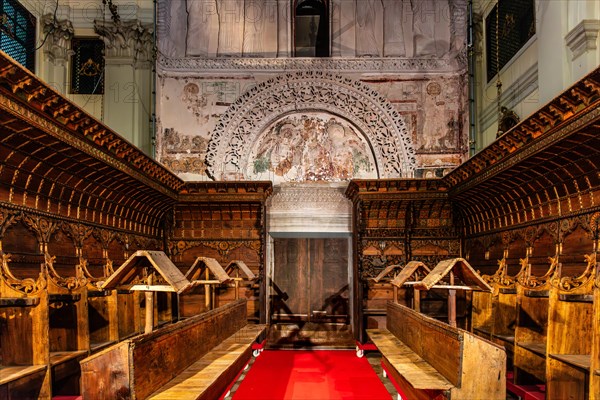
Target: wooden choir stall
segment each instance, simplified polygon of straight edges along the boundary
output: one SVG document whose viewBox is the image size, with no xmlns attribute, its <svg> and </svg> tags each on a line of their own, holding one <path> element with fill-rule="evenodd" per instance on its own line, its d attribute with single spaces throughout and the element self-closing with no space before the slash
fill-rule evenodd
<svg viewBox="0 0 600 400">
<path fill-rule="evenodd" d="M 156 308 L 158 300 L 153 293 L 166 293 L 177 296 L 206 281 L 189 281 L 162 251 L 138 250 L 102 284 L 102 290 L 116 289 L 145 292 L 145 332 L 105 349 L 81 361 L 82 375 L 81 383 L 83 398 L 96 399 L 111 399 L 123 397 L 136 399 L 153 398 L 170 398 L 213 399 L 223 394 L 241 369 L 248 363 L 254 342 L 264 331 L 265 325 L 247 325 L 245 299 L 154 329 L 161 322 L 156 320 L 160 313 Z M 223 274 L 224 270 L 216 268 L 217 272 Z"/>
</svg>

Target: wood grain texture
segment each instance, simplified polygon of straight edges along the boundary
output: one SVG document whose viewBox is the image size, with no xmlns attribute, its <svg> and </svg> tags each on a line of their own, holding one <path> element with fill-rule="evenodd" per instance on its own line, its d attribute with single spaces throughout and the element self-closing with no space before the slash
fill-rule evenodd
<svg viewBox="0 0 600 400">
<path fill-rule="evenodd" d="M 596 283 L 594 287 L 594 303 L 593 305 L 594 315 L 592 323 L 594 332 L 592 340 L 591 365 L 590 370 L 594 372 L 590 376 L 590 384 L 589 386 L 590 400 L 600 400 L 600 273 L 596 268 Z"/>
<path fill-rule="evenodd" d="M 177 399 L 213 399 L 219 397 L 225 390 L 228 385 L 249 360 L 251 356 L 251 346 L 258 336 L 265 331 L 265 325 L 247 325 L 239 331 L 227 338 L 220 344 L 216 346 L 208 353 L 190 366 L 149 397 L 156 400 Z"/>
<path fill-rule="evenodd" d="M 158 329 L 150 333 L 136 336 L 93 355 L 81 362 L 83 371 L 82 386 L 85 398 L 111 399 L 120 396 L 140 399 L 144 399 L 176 377 L 192 364 L 211 352 L 216 347 L 229 337 L 240 340 L 247 339 L 249 347 L 255 337 L 245 336 L 245 331 L 239 332 L 246 324 L 246 300 L 238 300 L 222 307 Z M 118 373 L 111 373 L 115 365 L 120 365 L 117 369 Z M 97 392 L 98 386 L 102 386 L 102 392 Z M 253 329 L 261 330 L 265 327 Z M 104 381 L 105 385 L 98 382 Z"/>
<path fill-rule="evenodd" d="M 130 341 L 124 341 L 97 353 L 81 361 L 81 381 L 82 395 L 83 399 L 96 400 L 125 399 L 131 398 L 132 392 L 130 374 L 130 366 L 129 353 Z"/>
<path fill-rule="evenodd" d="M 461 379 L 460 371 L 461 367 L 462 338 L 457 329 L 398 304 L 388 303 L 387 312 L 387 329 L 410 348 L 449 380 L 454 385 L 460 385 Z"/>
<path fill-rule="evenodd" d="M 387 366 L 397 373 L 396 381 L 407 388 L 405 393 L 413 398 L 490 399 L 506 399 L 506 352 L 500 347 L 469 332 L 447 325 L 420 314 L 406 307 L 390 302 L 388 306 L 388 330 L 367 330 L 368 335 L 381 352 Z"/>
</svg>

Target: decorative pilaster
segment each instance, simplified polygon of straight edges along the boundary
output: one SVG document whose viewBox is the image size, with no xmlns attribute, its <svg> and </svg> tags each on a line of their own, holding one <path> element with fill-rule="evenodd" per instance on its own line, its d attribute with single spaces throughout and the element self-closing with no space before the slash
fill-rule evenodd
<svg viewBox="0 0 600 400">
<path fill-rule="evenodd" d="M 56 65 L 64 66 L 73 52 L 71 49 L 71 40 L 74 34 L 74 29 L 70 20 L 58 20 L 51 14 L 47 14 L 42 17 L 43 31 L 45 35 L 47 35 L 44 52 L 50 61 Z"/>
<path fill-rule="evenodd" d="M 94 21 L 94 30 L 104 42 L 106 47 L 105 56 L 108 64 L 110 59 L 114 63 L 135 63 L 139 69 L 141 63 L 149 63 L 153 61 L 154 57 L 153 28 L 151 24 L 144 24 L 138 20 L 121 21 L 120 19 L 116 21 Z"/>
<path fill-rule="evenodd" d="M 94 27 L 95 31 L 105 43 L 105 84 L 104 107 L 104 122 L 116 131 L 145 152 L 150 155 L 151 120 L 152 106 L 151 98 L 152 94 L 152 74 L 151 67 L 154 61 L 154 32 L 151 24 L 145 24 L 137 20 L 131 20 L 123 21 L 116 15 L 109 21 L 94 20 Z"/>
</svg>

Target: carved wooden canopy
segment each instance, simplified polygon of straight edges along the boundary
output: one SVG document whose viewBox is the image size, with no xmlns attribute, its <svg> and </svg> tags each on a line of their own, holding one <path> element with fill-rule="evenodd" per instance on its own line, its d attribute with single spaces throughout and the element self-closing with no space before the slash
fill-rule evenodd
<svg viewBox="0 0 600 400">
<path fill-rule="evenodd" d="M 450 197 L 464 216 L 467 233 L 471 234 L 523 224 L 550 217 L 564 216 L 600 206 L 598 194 L 600 183 L 600 100 L 600 69 L 596 69 L 531 116 L 520 123 L 444 178 L 450 189 Z"/>
<path fill-rule="evenodd" d="M 161 218 L 177 199 L 178 192 L 183 185 L 181 180 L 109 128 L 89 115 L 0 51 L 0 123 L 2 130 L 0 141 L 0 157 L 2 161 L 0 200 L 9 203 L 92 223 L 108 225 L 149 235 L 157 235 Z"/>
</svg>

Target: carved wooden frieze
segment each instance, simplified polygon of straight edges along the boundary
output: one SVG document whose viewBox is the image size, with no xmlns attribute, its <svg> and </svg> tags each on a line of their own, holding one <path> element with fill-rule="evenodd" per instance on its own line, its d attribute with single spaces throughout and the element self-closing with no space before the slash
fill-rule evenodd
<svg viewBox="0 0 600 400">
<path fill-rule="evenodd" d="M 170 248 L 172 256 L 177 256 L 182 254 L 192 248 L 203 246 L 217 251 L 221 256 L 225 257 L 234 250 L 241 247 L 246 247 L 261 254 L 262 242 L 258 240 L 246 240 L 242 241 L 238 240 L 220 240 L 222 241 L 214 240 L 181 240 L 174 243 L 170 242 Z"/>
</svg>

